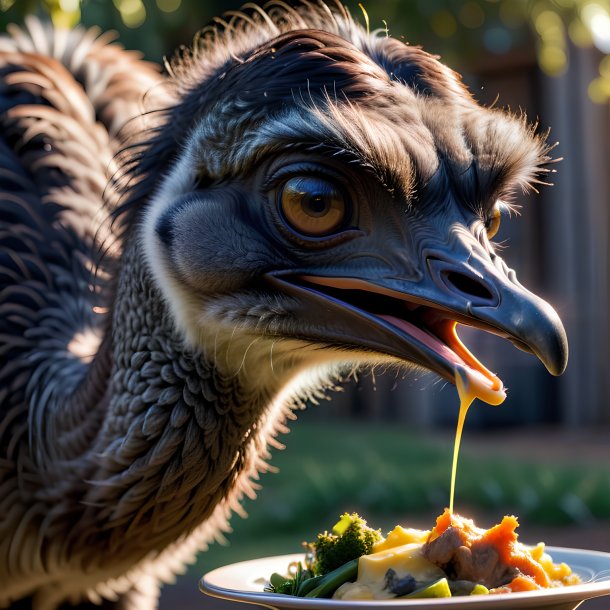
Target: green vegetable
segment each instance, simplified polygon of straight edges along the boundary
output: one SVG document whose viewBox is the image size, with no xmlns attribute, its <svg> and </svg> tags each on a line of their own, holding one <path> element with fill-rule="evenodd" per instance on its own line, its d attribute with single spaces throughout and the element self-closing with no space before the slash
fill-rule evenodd
<svg viewBox="0 0 610 610">
<path fill-rule="evenodd" d="M 300 597 L 304 597 L 318 585 L 323 577 L 324 576 L 315 576 L 306 579 L 302 581 L 297 590 L 296 595 Z"/>
<path fill-rule="evenodd" d="M 269 584 L 264 590 L 268 592 L 303 597 L 319 598 L 324 597 L 330 597 L 338 587 L 348 581 L 357 579 L 358 559 L 354 560 L 323 576 L 311 576 L 311 572 L 303 568 L 301 563 L 297 563 L 297 570 L 293 579 L 274 572 L 269 579 Z"/>
<path fill-rule="evenodd" d="M 470 595 L 474 595 L 489 594 L 489 589 L 483 585 L 477 583 L 470 593 Z"/>
<path fill-rule="evenodd" d="M 311 544 L 314 554 L 312 568 L 314 575 L 324 575 L 363 555 L 367 555 L 373 553 L 373 545 L 382 539 L 381 530 L 374 530 L 368 526 L 365 520 L 355 513 L 350 514 L 344 513 L 337 524 L 333 528 L 332 533 L 326 532 L 319 534 L 315 542 Z"/>
<path fill-rule="evenodd" d="M 273 573 L 269 580 L 269 586 L 265 587 L 265 591 L 269 592 L 286 594 L 291 596 L 294 585 L 294 579 L 286 577 L 282 575 L 277 573 Z"/>
<path fill-rule="evenodd" d="M 310 571 L 304 568 L 299 561 L 296 566 L 296 572 L 294 577 L 288 577 L 274 572 L 269 579 L 269 585 L 264 590 L 268 592 L 298 596 L 305 595 L 299 591 L 304 589 L 308 591 L 315 586 L 318 577 L 313 577 Z M 313 583 L 309 584 L 311 580 Z"/>
<path fill-rule="evenodd" d="M 446 578 L 443 578 L 433 583 L 404 596 L 400 599 L 409 598 L 431 598 L 452 597 L 451 591 L 448 582 Z"/>
<path fill-rule="evenodd" d="M 331 597 L 338 587 L 346 582 L 356 580 L 358 571 L 358 557 L 334 570 L 320 577 L 316 587 L 308 592 L 304 597 L 311 598 L 316 598 Z"/>
</svg>

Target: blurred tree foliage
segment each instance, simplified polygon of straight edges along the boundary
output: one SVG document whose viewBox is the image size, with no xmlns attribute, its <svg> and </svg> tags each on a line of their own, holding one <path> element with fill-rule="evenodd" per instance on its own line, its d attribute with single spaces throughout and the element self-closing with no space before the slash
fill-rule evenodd
<svg viewBox="0 0 610 610">
<path fill-rule="evenodd" d="M 501 55 L 516 49 L 535 46 L 539 67 L 548 75 L 560 75 L 567 69 L 570 46 L 597 48 L 602 56 L 599 75 L 589 86 L 589 95 L 594 102 L 605 103 L 610 100 L 610 0 L 382 0 L 364 2 L 367 14 L 352 0 L 347 3 L 352 13 L 363 22 L 369 20 L 371 29 L 383 29 L 413 44 L 421 44 L 428 50 L 441 54 L 448 65 L 459 66 L 485 55 Z M 213 18 L 226 10 L 238 8 L 241 0 L 55 0 L 0 0 L 0 24 L 4 27 L 11 21 L 21 21 L 26 14 L 48 15 L 57 26 L 71 26 L 76 24 L 97 25 L 104 30 L 116 29 L 126 47 L 139 49 L 150 59 L 158 60 L 178 46 L 190 40 L 194 33 Z"/>
</svg>

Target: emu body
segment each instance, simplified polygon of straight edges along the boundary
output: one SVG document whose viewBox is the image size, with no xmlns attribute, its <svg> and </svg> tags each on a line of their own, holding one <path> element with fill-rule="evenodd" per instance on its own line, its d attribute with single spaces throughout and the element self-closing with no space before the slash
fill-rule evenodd
<svg viewBox="0 0 610 610">
<path fill-rule="evenodd" d="M 477 106 L 455 74 L 421 50 L 386 37 L 367 34 L 342 8 L 305 4 L 293 10 L 283 4 L 233 17 L 223 32 L 210 27 L 170 63 L 167 76 L 94 32 L 56 32 L 34 21 L 0 39 L 0 505 L 0 608 L 28 599 L 36 610 L 52 610 L 64 602 L 118 600 L 124 607 L 153 608 L 158 588 L 224 529 L 244 494 L 254 495 L 256 474 L 268 468 L 269 448 L 294 409 L 322 394 L 356 366 L 425 367 L 452 381 L 456 366 L 478 371 L 488 382 L 494 376 L 468 354 L 452 331 L 457 320 L 506 337 L 538 356 L 555 375 L 565 368 L 568 347 L 560 321 L 551 306 L 523 288 L 495 252 L 488 235 L 502 203 L 535 181 L 549 159 L 546 142 L 521 118 Z"/>
</svg>

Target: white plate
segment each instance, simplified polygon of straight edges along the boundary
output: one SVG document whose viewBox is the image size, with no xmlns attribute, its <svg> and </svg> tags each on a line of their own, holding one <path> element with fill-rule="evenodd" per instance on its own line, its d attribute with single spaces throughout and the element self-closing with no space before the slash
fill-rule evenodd
<svg viewBox="0 0 610 610">
<path fill-rule="evenodd" d="M 610 595 L 610 553 L 553 547 L 547 547 L 547 551 L 556 563 L 565 562 L 582 578 L 582 584 L 572 586 L 529 592 L 448 598 L 374 601 L 351 601 L 303 598 L 263 592 L 266 580 L 274 572 L 284 573 L 290 562 L 303 560 L 303 554 L 284 555 L 241 562 L 216 569 L 205 575 L 200 582 L 201 591 L 213 597 L 262 606 L 269 609 L 326 610 L 371 609 L 391 610 L 397 608 L 408 610 L 446 610 L 452 607 L 464 607 L 471 606 L 472 610 L 502 610 L 543 608 L 547 610 L 573 610 L 584 600 L 604 595 Z"/>
</svg>

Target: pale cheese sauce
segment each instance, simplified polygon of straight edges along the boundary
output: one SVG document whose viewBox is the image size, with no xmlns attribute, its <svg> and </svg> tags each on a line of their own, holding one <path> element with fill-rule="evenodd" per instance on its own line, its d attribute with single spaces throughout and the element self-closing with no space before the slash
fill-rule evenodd
<svg viewBox="0 0 610 610">
<path fill-rule="evenodd" d="M 498 377 L 490 373 L 489 376 L 469 367 L 455 366 L 455 379 L 460 401 L 460 406 L 454 444 L 451 479 L 449 511 L 453 513 L 455 487 L 459 449 L 466 415 L 471 404 L 477 398 L 495 406 L 501 404 L 506 397 L 502 382 Z"/>
</svg>

